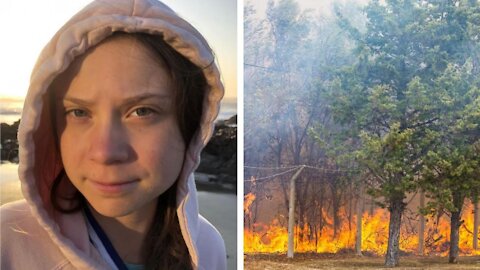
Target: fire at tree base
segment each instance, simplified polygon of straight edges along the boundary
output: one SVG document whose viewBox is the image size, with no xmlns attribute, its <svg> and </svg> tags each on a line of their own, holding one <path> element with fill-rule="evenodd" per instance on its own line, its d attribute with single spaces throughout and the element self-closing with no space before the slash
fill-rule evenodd
<svg viewBox="0 0 480 270">
<path fill-rule="evenodd" d="M 301 227 L 297 224 L 295 228 L 295 257 L 297 253 L 328 254 L 355 254 L 356 220 L 355 214 L 348 218 L 347 212 L 343 207 L 339 214 L 344 219 L 335 236 L 332 226 L 333 221 L 326 213 L 322 213 L 322 218 L 324 225 L 320 228 L 311 224 L 305 224 Z M 286 254 L 288 243 L 287 220 L 281 217 L 273 219 L 270 224 L 255 223 L 249 226 L 247 221 L 244 233 L 244 254 Z M 388 240 L 388 224 L 389 212 L 384 209 L 377 209 L 371 214 L 367 212 L 362 215 L 362 254 L 368 256 L 382 257 L 386 253 Z M 423 255 L 430 256 L 447 257 L 449 250 L 449 238 L 450 226 L 449 217 L 445 214 L 441 216 L 427 216 L 424 231 Z M 413 256 L 418 255 L 419 238 L 418 231 L 418 215 L 405 215 L 402 221 L 400 240 L 400 256 Z M 459 231 L 459 248 L 461 256 L 480 256 L 480 249 L 473 249 L 473 235 L 474 219 L 472 214 L 473 205 L 469 203 L 464 208 L 462 218 L 462 224 Z"/>
</svg>

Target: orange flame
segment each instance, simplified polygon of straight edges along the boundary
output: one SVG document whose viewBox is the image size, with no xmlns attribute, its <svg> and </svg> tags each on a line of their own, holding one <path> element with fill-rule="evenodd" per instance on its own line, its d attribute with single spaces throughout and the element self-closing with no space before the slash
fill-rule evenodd
<svg viewBox="0 0 480 270">
<path fill-rule="evenodd" d="M 245 216 L 250 216 L 250 207 L 254 201 L 256 197 L 253 193 L 248 193 L 248 194 L 244 196 L 244 212 Z"/>
<path fill-rule="evenodd" d="M 353 250 L 355 246 L 356 227 L 354 215 L 350 227 L 346 221 L 341 224 L 336 237 L 333 236 L 332 219 L 322 212 L 326 224 L 321 230 L 315 231 L 314 227 L 308 224 L 295 226 L 295 252 L 337 253 L 343 250 Z M 244 253 L 287 253 L 288 234 L 286 221 L 282 222 L 278 219 L 274 219 L 270 224 L 257 223 L 249 228 L 244 228 Z M 386 209 L 378 209 L 371 215 L 365 212 L 362 219 L 362 252 L 369 252 L 379 255 L 385 254 L 387 249 L 389 214 Z M 445 215 L 438 219 L 434 217 L 426 217 L 424 255 L 447 255 L 449 250 L 450 220 Z M 463 223 L 459 231 L 460 242 L 459 247 L 462 255 L 480 255 L 480 250 L 473 250 L 473 205 L 469 204 L 464 208 L 462 216 Z M 400 249 L 405 252 L 415 254 L 418 247 L 418 230 L 416 225 L 408 225 L 404 218 L 401 229 Z M 255 198 L 254 194 L 246 194 L 245 199 L 245 212 L 247 215 Z M 340 216 L 346 217 L 345 209 L 341 209 Z"/>
</svg>

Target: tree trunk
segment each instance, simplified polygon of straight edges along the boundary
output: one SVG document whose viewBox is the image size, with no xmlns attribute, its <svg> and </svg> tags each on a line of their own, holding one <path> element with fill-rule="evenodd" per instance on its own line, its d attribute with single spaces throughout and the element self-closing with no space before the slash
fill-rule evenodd
<svg viewBox="0 0 480 270">
<path fill-rule="evenodd" d="M 257 219 L 256 219 L 258 215 L 258 211 L 259 199 L 257 201 L 258 195 L 259 194 L 254 194 L 256 198 L 254 202 L 253 213 L 252 220 L 253 224 L 257 223 Z"/>
<path fill-rule="evenodd" d="M 332 205 L 333 207 L 333 223 L 334 231 L 333 238 L 335 239 L 337 238 L 338 230 L 340 223 L 339 214 L 338 216 L 339 208 L 339 200 L 336 195 L 334 196 L 333 197 Z M 333 194 L 336 194 L 336 190 L 335 193 Z"/>
<path fill-rule="evenodd" d="M 349 204 L 348 217 L 348 221 L 349 231 L 351 234 L 352 229 L 352 225 L 353 211 L 353 199 L 349 199 Z M 351 188 L 350 192 L 351 193 L 353 198 L 353 188 Z"/>
<path fill-rule="evenodd" d="M 473 237 L 473 248 L 474 250 L 478 250 L 479 249 L 478 245 L 479 231 L 479 226 L 480 218 L 479 207 L 478 202 L 474 202 L 474 218 Z"/>
<path fill-rule="evenodd" d="M 298 236 L 299 236 L 299 241 L 302 242 L 306 239 L 307 235 L 305 234 L 303 229 L 305 225 L 311 223 L 308 219 L 308 213 L 307 213 L 309 206 L 308 208 L 307 202 L 311 200 L 308 199 L 309 191 L 311 191 L 311 181 L 308 181 L 308 176 L 306 181 L 304 180 L 302 181 L 304 185 L 303 190 L 301 190 L 301 185 L 297 189 L 299 194 L 296 198 L 298 207 L 298 222 L 299 226 L 301 229 Z"/>
<path fill-rule="evenodd" d="M 312 224 L 313 228 L 313 236 L 315 243 L 315 250 L 317 250 L 318 245 L 317 226 L 317 221 L 316 223 L 317 218 L 318 200 L 317 196 L 318 192 L 317 189 L 317 185 L 313 185 L 313 200 L 314 204 L 312 208 L 313 213 L 312 216 L 312 220 L 309 222 Z"/>
<path fill-rule="evenodd" d="M 334 232 L 333 234 L 333 238 L 336 239 L 338 233 L 338 229 L 340 225 L 339 211 L 340 207 L 340 197 L 338 193 L 337 188 L 336 181 L 335 181 L 330 185 L 332 194 L 333 220 L 333 228 Z"/>
<path fill-rule="evenodd" d="M 319 206 L 319 217 L 318 226 L 319 236 L 321 236 L 324 224 L 323 214 L 324 202 L 324 185 L 322 184 L 321 183 L 319 193 L 320 191 Z"/>
<path fill-rule="evenodd" d="M 362 251 L 361 253 L 362 245 L 361 247 L 362 241 L 362 225 L 363 207 L 362 190 L 360 187 L 359 191 L 359 195 L 357 200 L 356 219 L 356 234 L 355 251 L 356 255 L 361 256 L 362 256 Z"/>
<path fill-rule="evenodd" d="M 403 212 L 405 205 L 402 197 L 399 198 L 391 199 L 389 209 L 390 214 L 389 229 L 389 234 L 387 250 L 385 262 L 385 266 L 389 267 L 393 267 L 398 266 L 399 262 L 399 248 L 400 232 L 401 220 Z"/>
<path fill-rule="evenodd" d="M 459 247 L 459 229 L 461 225 L 461 213 L 464 201 L 464 197 L 458 192 L 454 192 L 452 195 L 453 199 L 453 204 L 457 210 L 452 212 L 451 213 L 450 236 L 449 263 L 458 263 Z"/>
<path fill-rule="evenodd" d="M 424 243 L 425 223 L 425 218 L 421 213 L 420 216 L 419 224 L 418 243 L 418 254 L 421 256 L 425 255 L 424 254 Z M 425 206 L 425 194 L 423 190 L 422 190 L 420 194 L 420 208 L 424 208 Z"/>
<path fill-rule="evenodd" d="M 300 195 L 301 196 L 296 196 L 297 203 L 296 203 L 298 211 L 297 223 L 300 230 L 297 235 L 297 243 L 305 241 L 304 240 L 305 235 L 303 234 L 305 223 L 305 209 L 304 205 L 305 199 Z M 301 198 L 303 199 L 298 199 Z"/>
<path fill-rule="evenodd" d="M 460 211 L 456 211 L 451 213 L 451 221 L 450 240 L 449 261 L 449 263 L 457 263 L 458 261 L 459 249 L 459 239 L 460 215 Z"/>
</svg>

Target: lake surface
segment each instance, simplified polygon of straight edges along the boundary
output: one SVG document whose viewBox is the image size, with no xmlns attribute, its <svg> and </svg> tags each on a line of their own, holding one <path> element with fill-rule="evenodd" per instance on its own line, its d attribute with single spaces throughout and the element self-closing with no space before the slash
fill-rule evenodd
<svg viewBox="0 0 480 270">
<path fill-rule="evenodd" d="M 217 118 L 219 120 L 225 120 L 233 116 L 233 115 L 237 114 L 237 104 L 236 99 L 223 99 L 221 102 L 221 104 L 219 114 Z"/>
<path fill-rule="evenodd" d="M 236 269 L 237 251 L 237 234 L 236 229 L 237 225 L 236 216 L 236 197 L 234 194 L 224 193 L 218 193 L 207 191 L 199 191 L 198 196 L 200 213 L 212 223 L 219 231 L 222 235 L 224 239 L 227 251 L 227 257 L 228 269 Z M 10 163 L 2 163 L 0 166 L 0 204 L 3 204 L 7 202 L 17 200 L 22 197 L 20 190 L 20 184 L 17 172 L 18 168 L 18 164 Z"/>
</svg>

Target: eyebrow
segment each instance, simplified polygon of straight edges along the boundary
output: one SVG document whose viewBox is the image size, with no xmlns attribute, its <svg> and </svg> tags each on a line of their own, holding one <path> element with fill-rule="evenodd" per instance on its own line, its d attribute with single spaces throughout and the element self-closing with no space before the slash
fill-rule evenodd
<svg viewBox="0 0 480 270">
<path fill-rule="evenodd" d="M 172 99 L 172 95 L 163 95 L 150 93 L 146 93 L 140 95 L 129 97 L 122 100 L 122 105 L 120 106 L 128 106 L 149 99 L 169 100 Z M 94 102 L 96 101 L 92 100 L 84 99 L 71 96 L 67 96 L 63 98 L 63 101 L 67 101 L 70 102 L 84 106 L 90 106 L 96 103 Z"/>
</svg>

